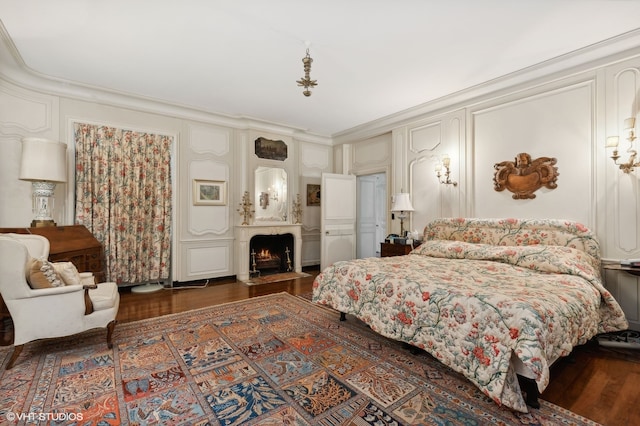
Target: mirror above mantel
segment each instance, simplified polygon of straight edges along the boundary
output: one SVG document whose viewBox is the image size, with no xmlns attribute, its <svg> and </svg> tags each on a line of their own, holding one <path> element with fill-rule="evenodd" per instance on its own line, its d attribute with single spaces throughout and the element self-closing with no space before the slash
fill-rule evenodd
<svg viewBox="0 0 640 426">
<path fill-rule="evenodd" d="M 254 172 L 255 178 L 254 195 L 255 203 L 255 223 L 288 222 L 288 201 L 287 172 L 283 168 L 269 167 L 260 166 Z"/>
</svg>

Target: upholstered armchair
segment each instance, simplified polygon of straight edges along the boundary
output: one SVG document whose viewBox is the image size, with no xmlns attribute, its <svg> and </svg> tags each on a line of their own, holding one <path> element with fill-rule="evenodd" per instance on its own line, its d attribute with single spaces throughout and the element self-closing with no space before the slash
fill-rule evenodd
<svg viewBox="0 0 640 426">
<path fill-rule="evenodd" d="M 14 351 L 5 369 L 12 368 L 26 343 L 41 339 L 68 336 L 96 328 L 107 328 L 107 347 L 112 348 L 112 336 L 115 327 L 120 298 L 116 284 L 111 282 L 95 284 L 93 276 L 89 273 L 81 274 L 73 267 L 74 271 L 73 279 L 59 279 L 67 272 L 61 271 L 63 275 L 51 273 L 51 268 L 61 266 L 46 262 L 49 252 L 49 241 L 40 235 L 0 234 L 0 293 L 12 317 L 14 328 Z M 40 262 L 38 266 L 34 268 L 35 262 Z M 44 276 L 40 270 L 43 264 Z M 36 277 L 34 270 L 41 276 Z"/>
</svg>

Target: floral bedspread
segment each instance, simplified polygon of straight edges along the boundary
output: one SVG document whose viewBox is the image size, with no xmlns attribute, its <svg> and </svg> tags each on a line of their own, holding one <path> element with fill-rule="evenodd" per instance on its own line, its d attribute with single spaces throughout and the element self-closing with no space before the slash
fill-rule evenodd
<svg viewBox="0 0 640 426">
<path fill-rule="evenodd" d="M 574 346 L 582 344 L 598 333 L 627 329 L 628 325 L 620 306 L 604 287 L 600 277 L 599 260 L 581 250 L 563 246 L 532 245 L 526 246 L 502 246 L 453 241 L 435 240 L 425 242 L 410 254 L 404 256 L 360 259 L 351 261 L 337 262 L 320 273 L 313 284 L 313 301 L 357 317 L 383 336 L 410 343 L 427 351 L 445 364 L 464 375 L 497 403 L 519 411 L 527 412 L 511 357 L 516 355 L 533 374 L 541 393 L 549 383 L 549 367 L 557 358 L 568 355 Z"/>
</svg>

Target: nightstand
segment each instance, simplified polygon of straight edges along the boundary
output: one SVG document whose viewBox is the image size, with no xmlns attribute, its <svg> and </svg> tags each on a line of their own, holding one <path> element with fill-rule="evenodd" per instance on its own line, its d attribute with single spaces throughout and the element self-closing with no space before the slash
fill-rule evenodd
<svg viewBox="0 0 640 426">
<path fill-rule="evenodd" d="M 639 276 L 640 276 L 640 268 L 638 267 L 633 267 L 622 265 L 618 263 L 603 263 L 602 266 L 603 269 L 623 271 L 632 275 Z"/>
<path fill-rule="evenodd" d="M 420 245 L 419 243 L 414 243 L 413 245 L 405 244 L 394 244 L 382 242 L 381 245 L 381 257 L 386 257 L 404 255 L 409 254 L 412 250 Z"/>
</svg>

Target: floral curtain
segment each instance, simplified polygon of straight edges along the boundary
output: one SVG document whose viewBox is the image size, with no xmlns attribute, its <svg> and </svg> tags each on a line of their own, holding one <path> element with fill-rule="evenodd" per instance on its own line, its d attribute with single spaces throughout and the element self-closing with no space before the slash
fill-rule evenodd
<svg viewBox="0 0 640 426">
<path fill-rule="evenodd" d="M 171 222 L 172 213 L 171 154 L 172 137 L 125 130 L 104 126 L 76 123 L 74 127 L 75 143 L 76 186 L 75 191 L 76 198 L 75 221 L 87 227 L 104 246 L 108 279 L 115 282 L 136 284 L 164 280 L 170 277 Z"/>
</svg>

